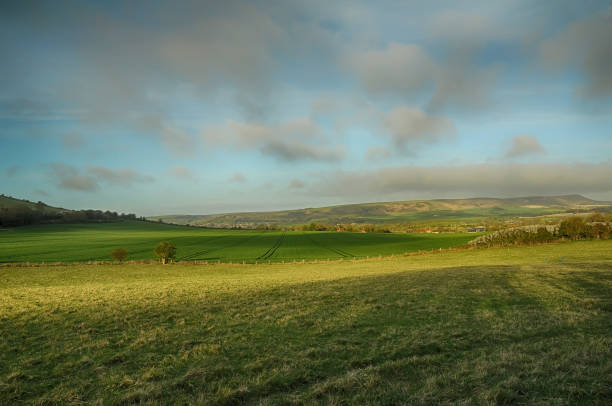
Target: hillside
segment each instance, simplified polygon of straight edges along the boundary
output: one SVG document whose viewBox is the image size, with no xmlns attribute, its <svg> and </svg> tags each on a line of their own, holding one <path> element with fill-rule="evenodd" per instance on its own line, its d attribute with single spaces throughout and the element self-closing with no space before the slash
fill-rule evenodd
<svg viewBox="0 0 612 406">
<path fill-rule="evenodd" d="M 13 227 L 36 224 L 63 223 L 75 223 L 98 222 L 125 220 L 136 220 L 135 214 L 119 214 L 115 212 L 96 210 L 72 210 L 50 206 L 40 201 L 35 203 L 24 199 L 19 199 L 4 195 L 0 195 L 0 227 Z M 144 220 L 143 217 L 138 220 Z"/>
<path fill-rule="evenodd" d="M 32 210 L 38 211 L 42 211 L 46 213 L 61 213 L 71 211 L 67 209 L 50 206 L 42 202 L 34 202 L 24 199 L 19 199 L 12 197 L 4 195 L 0 195 L 0 209 L 12 209 L 22 207 L 26 207 Z"/>
<path fill-rule="evenodd" d="M 303 224 L 313 222 L 332 224 L 367 223 L 380 224 L 398 222 L 417 222 L 455 220 L 469 220 L 487 218 L 509 218 L 523 216 L 535 216 L 567 212 L 569 210 L 591 210 L 596 207 L 609 207 L 611 203 L 595 201 L 579 195 L 564 195 L 566 196 L 502 198 L 439 199 L 355 204 L 281 211 L 213 214 L 209 215 L 170 215 L 149 217 L 150 220 L 161 220 L 168 223 L 215 227 L 253 227 L 259 224 L 282 225 Z"/>
</svg>

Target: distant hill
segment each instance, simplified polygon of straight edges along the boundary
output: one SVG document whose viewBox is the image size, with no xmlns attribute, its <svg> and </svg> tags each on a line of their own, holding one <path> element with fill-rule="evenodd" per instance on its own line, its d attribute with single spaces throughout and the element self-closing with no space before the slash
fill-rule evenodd
<svg viewBox="0 0 612 406">
<path fill-rule="evenodd" d="M 206 215 L 171 215 L 150 217 L 149 220 L 161 220 L 168 223 L 213 227 L 253 227 L 260 224 L 277 225 L 289 225 L 310 223 L 341 224 L 358 223 L 381 224 L 399 222 L 424 222 L 452 220 L 487 218 L 507 218 L 523 216 L 534 216 L 563 213 L 570 211 L 588 211 L 600 207 L 605 209 L 612 204 L 608 202 L 599 202 L 580 195 L 566 195 L 545 197 L 539 196 L 511 198 L 480 198 L 423 200 L 388 202 L 355 204 L 281 211 L 261 212 L 230 213 Z"/>
</svg>

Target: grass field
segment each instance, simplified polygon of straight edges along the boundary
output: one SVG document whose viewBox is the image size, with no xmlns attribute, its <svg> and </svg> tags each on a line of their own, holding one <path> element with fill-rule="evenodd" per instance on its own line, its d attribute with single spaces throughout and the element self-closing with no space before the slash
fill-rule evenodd
<svg viewBox="0 0 612 406">
<path fill-rule="evenodd" d="M 0 268 L 0 404 L 196 404 L 209 405 L 232 404 L 284 405 L 289 404 L 459 404 L 608 405 L 612 398 L 612 241 L 590 241 L 505 249 L 451 251 L 378 260 L 346 260 L 323 264 L 221 265 L 85 265 Z"/>
<path fill-rule="evenodd" d="M 67 262 L 97 260 L 110 260 L 110 252 L 115 248 L 121 247 L 128 250 L 130 260 L 153 259 L 152 250 L 159 241 L 168 240 L 177 245 L 177 259 L 230 262 L 281 261 L 348 258 L 398 254 L 409 252 L 453 247 L 464 244 L 478 235 L 474 234 L 393 234 L 278 231 L 204 229 L 133 221 L 105 223 L 42 225 L 13 228 L 0 231 L 0 262 Z"/>
</svg>

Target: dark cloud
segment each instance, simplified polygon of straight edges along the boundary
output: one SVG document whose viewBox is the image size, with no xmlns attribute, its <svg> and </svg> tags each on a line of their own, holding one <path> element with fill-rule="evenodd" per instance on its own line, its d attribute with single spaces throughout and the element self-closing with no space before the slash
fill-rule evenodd
<svg viewBox="0 0 612 406">
<path fill-rule="evenodd" d="M 133 185 L 134 183 L 151 182 L 155 179 L 150 176 L 145 175 L 131 169 L 126 168 L 122 169 L 111 169 L 103 167 L 90 167 L 83 171 L 73 166 L 59 163 L 54 163 L 49 165 L 51 177 L 60 188 L 88 192 L 92 192 L 100 189 L 100 183 L 104 183 L 108 185 L 114 185 L 126 187 Z"/>
<path fill-rule="evenodd" d="M 96 191 L 99 187 L 98 181 L 95 176 L 79 173 L 78 169 L 69 165 L 56 163 L 50 165 L 51 171 L 51 175 L 54 179 L 60 188 L 88 192 Z"/>
<path fill-rule="evenodd" d="M 383 119 L 383 124 L 389 132 L 396 147 L 402 150 L 420 143 L 434 143 L 446 139 L 455 135 L 456 131 L 455 127 L 452 122 L 448 119 L 441 117 L 429 115 L 420 110 L 409 107 L 404 106 L 394 108 L 391 112 L 385 115 Z"/>
<path fill-rule="evenodd" d="M 260 148 L 263 155 L 268 155 L 284 161 L 293 162 L 303 160 L 325 161 L 329 162 L 338 161 L 342 159 L 344 155 L 344 151 L 341 147 L 333 148 L 326 146 L 312 145 L 296 142 L 289 142 L 281 140 L 270 140 L 263 143 Z"/>
<path fill-rule="evenodd" d="M 394 167 L 371 171 L 337 172 L 322 174 L 311 190 L 321 196 L 347 198 L 363 200 L 400 199 L 412 196 L 457 197 L 535 195 L 581 193 L 612 193 L 612 163 L 590 164 L 583 163 L 569 164 L 517 164 L 483 164 L 459 166 L 416 166 Z"/>
<path fill-rule="evenodd" d="M 586 82 L 579 90 L 580 96 L 598 98 L 612 96 L 612 48 L 610 38 L 612 38 L 612 6 L 604 10 L 581 20 L 570 23 L 565 29 L 556 35 L 543 41 L 540 46 L 540 54 L 542 61 L 546 67 L 557 70 L 563 70 L 569 68 L 579 68 L 585 76 Z"/>
<path fill-rule="evenodd" d="M 243 150 L 256 148 L 265 156 L 270 156 L 281 161 L 292 162 L 304 160 L 309 160 L 325 162 L 335 162 L 344 158 L 344 150 L 342 146 L 335 146 L 330 144 L 330 138 L 317 123 L 310 119 L 295 119 L 273 126 L 254 123 L 241 123 L 230 121 L 223 127 L 205 129 L 202 134 L 205 141 L 210 144 L 229 146 Z"/>
<path fill-rule="evenodd" d="M 512 158 L 540 154 L 546 152 L 545 148 L 543 147 L 535 136 L 523 135 L 517 135 L 511 140 L 511 144 L 508 150 L 505 155 L 506 158 Z"/>
<path fill-rule="evenodd" d="M 405 44 L 392 42 L 385 49 L 368 50 L 352 54 L 349 61 L 350 65 L 357 73 L 367 91 L 375 94 L 382 93 L 388 93 L 395 94 L 399 92 L 406 94 L 417 93 L 424 90 L 429 86 L 433 85 L 435 73 L 437 67 L 430 57 L 420 46 L 413 44 Z"/>
<path fill-rule="evenodd" d="M 9 41 L 0 41 L 4 56 L 0 78 L 21 94 L 31 91 L 24 84 L 45 81 L 44 89 L 54 102 L 79 108 L 87 125 L 119 125 L 129 128 L 138 127 L 142 117 L 158 115 L 164 124 L 149 129 L 182 153 L 194 149 L 185 147 L 189 142 L 185 136 L 178 135 L 169 112 L 174 104 L 186 102 L 180 90 L 187 89 L 201 101 L 230 93 L 230 98 L 249 120 L 261 119 L 276 102 L 270 98 L 271 91 L 283 86 L 276 78 L 288 68 L 293 75 L 297 66 L 308 72 L 321 62 L 332 64 L 339 46 L 338 33 L 319 21 L 330 21 L 330 16 L 318 10 L 317 4 L 294 2 L 255 3 L 241 0 L 219 2 L 201 1 L 183 1 L 177 4 L 137 1 L 113 5 L 69 0 L 59 5 L 48 2 L 29 2 L 11 7 L 12 11 L 0 14 L 0 23 L 11 27 L 11 37 L 20 38 L 20 47 Z M 35 68 L 27 74 L 26 68 L 37 65 L 40 55 L 39 48 L 52 49 L 58 55 L 46 69 L 55 73 L 44 77 Z M 7 111 L 39 111 L 44 107 L 33 100 L 22 99 L 6 106 Z M 293 61 L 287 68 L 286 60 Z"/>
</svg>

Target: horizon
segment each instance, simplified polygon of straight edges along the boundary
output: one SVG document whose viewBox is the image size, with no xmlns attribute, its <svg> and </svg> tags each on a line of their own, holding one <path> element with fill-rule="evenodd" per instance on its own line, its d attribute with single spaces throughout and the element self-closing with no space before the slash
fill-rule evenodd
<svg viewBox="0 0 612 406">
<path fill-rule="evenodd" d="M 0 189 L 4 194 L 66 208 L 93 208 L 149 216 L 281 211 L 355 204 L 423 200 L 557 196 L 577 194 L 599 201 L 612 201 L 612 14 L 610 1 L 579 1 L 438 2 L 425 5 L 413 1 L 370 4 L 366 2 L 212 2 L 108 2 L 102 3 L 26 1 L 0 5 L 0 50 L 4 56 L 0 74 L 0 135 L 3 157 L 0 167 Z"/>
<path fill-rule="evenodd" d="M 238 214 L 272 213 L 277 212 L 297 211 L 314 209 L 315 210 L 325 208 L 358 205 L 388 204 L 410 202 L 445 201 L 468 200 L 503 200 L 526 199 L 549 198 L 563 198 L 578 197 L 598 203 L 612 204 L 612 201 L 599 200 L 591 198 L 582 194 L 563 194 L 559 195 L 550 195 L 510 196 L 504 197 L 482 196 L 475 196 L 463 198 L 450 198 L 422 199 L 399 200 L 385 201 L 376 201 L 345 203 L 334 205 L 322 206 L 284 208 L 272 210 L 243 211 L 225 212 L 197 213 L 162 213 L 143 216 L 138 213 L 131 213 L 139 217 L 152 218 L 159 217 L 182 216 L 212 216 Z M 55 206 L 43 201 L 41 201 L 49 206 L 62 209 L 71 210 L 93 210 L 108 211 L 104 208 L 88 207 L 74 208 Z M 17 200 L 28 200 L 2 193 L 3 196 Z M 119 213 L 128 214 L 128 212 L 120 210 L 113 210 Z M 37 202 L 30 201 L 32 204 Z"/>
</svg>

